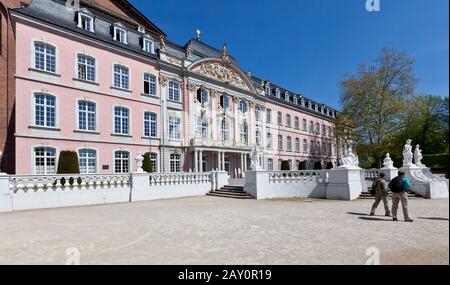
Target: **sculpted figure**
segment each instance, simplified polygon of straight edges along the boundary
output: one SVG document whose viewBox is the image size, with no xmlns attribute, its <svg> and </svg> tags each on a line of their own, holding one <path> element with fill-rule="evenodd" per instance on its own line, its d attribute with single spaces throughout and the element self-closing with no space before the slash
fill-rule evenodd
<svg viewBox="0 0 450 285">
<path fill-rule="evenodd" d="M 392 168 L 393 166 L 393 162 L 391 158 L 390 159 L 390 155 L 391 154 L 387 153 L 385 159 L 384 157 L 383 166 L 386 168 Z"/>
<path fill-rule="evenodd" d="M 407 140 L 402 153 L 403 155 L 403 166 L 412 166 L 413 164 L 413 155 L 411 143 L 412 142 L 411 139 L 409 139 Z"/>
<path fill-rule="evenodd" d="M 424 166 L 421 161 L 423 157 L 422 154 L 421 150 L 420 149 L 420 145 L 416 145 L 416 147 L 414 153 L 414 163 L 418 166 Z"/>
</svg>

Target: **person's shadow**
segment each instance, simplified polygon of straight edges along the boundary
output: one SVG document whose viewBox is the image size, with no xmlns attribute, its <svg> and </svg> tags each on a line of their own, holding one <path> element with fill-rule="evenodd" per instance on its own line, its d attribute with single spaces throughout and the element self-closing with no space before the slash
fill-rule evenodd
<svg viewBox="0 0 450 285">
<path fill-rule="evenodd" d="M 445 221 L 449 221 L 449 218 L 432 217 L 431 217 L 417 217 L 420 219 L 430 220 Z"/>
<path fill-rule="evenodd" d="M 369 221 L 392 221 L 392 218 L 387 217 L 385 218 L 381 218 L 373 216 L 369 216 L 369 214 L 365 213 L 347 212 L 347 214 L 358 216 L 359 216 L 358 218 L 362 220 Z"/>
</svg>

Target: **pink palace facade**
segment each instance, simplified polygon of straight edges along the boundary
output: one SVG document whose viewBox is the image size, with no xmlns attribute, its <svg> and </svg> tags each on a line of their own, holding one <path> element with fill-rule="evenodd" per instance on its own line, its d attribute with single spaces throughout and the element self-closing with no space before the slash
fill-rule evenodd
<svg viewBox="0 0 450 285">
<path fill-rule="evenodd" d="M 81 7 L 65 7 L 65 1 L 49 0 L 34 0 L 30 5 L 11 11 L 16 37 L 16 95 L 15 114 L 16 174 L 56 174 L 59 153 L 64 150 L 78 151 L 81 173 L 124 173 L 136 170 L 134 158 L 140 154 L 150 153 L 155 172 L 209 171 L 213 169 L 226 170 L 233 178 L 250 167 L 249 153 L 253 145 L 257 145 L 263 154 L 262 165 L 265 170 L 279 170 L 282 160 L 288 160 L 292 169 L 297 169 L 300 161 L 306 161 L 310 168 L 319 160 L 324 165 L 330 161 L 336 166 L 337 160 L 333 121 L 336 116 L 336 110 L 263 79 L 242 71 L 237 60 L 229 54 L 226 46 L 216 49 L 202 42 L 199 36 L 182 46 L 169 41 L 161 30 L 144 17 L 134 21 L 119 13 L 112 13 L 109 6 L 125 1 L 104 1 L 104 7 L 93 1 L 81 1 Z"/>
</svg>

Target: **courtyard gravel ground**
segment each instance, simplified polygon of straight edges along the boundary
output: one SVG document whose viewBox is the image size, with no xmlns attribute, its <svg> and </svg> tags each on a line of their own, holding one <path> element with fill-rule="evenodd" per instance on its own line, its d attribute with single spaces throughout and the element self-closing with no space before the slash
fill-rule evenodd
<svg viewBox="0 0 450 285">
<path fill-rule="evenodd" d="M 372 200 L 342 201 L 289 199 L 283 200 L 238 200 L 210 197 L 191 198 L 154 201 L 135 203 L 29 211 L 0 214 L 0 264 L 65 264 L 67 259 L 66 252 L 67 248 L 76 248 L 80 253 L 80 264 L 87 264 L 260 264 L 352 264 L 363 265 L 369 257 L 366 253 L 367 249 L 374 247 L 380 251 L 380 264 L 449 264 L 449 199 L 436 200 L 410 199 L 410 211 L 415 223 L 394 222 L 389 218 L 384 217 L 382 206 L 377 210 L 380 216 L 368 217 Z"/>
</svg>

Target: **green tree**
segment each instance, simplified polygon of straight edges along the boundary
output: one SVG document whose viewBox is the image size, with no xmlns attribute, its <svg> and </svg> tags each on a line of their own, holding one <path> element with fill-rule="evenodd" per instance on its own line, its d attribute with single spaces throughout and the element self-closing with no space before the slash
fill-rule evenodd
<svg viewBox="0 0 450 285">
<path fill-rule="evenodd" d="M 145 172 L 150 173 L 154 172 L 153 171 L 153 164 L 150 157 L 150 153 L 146 153 L 144 156 L 143 164 L 142 168 Z"/>
<path fill-rule="evenodd" d="M 383 156 L 388 150 L 388 146 L 385 142 L 400 129 L 404 127 L 399 117 L 406 111 L 406 104 L 407 100 L 413 93 L 414 88 L 417 81 L 413 74 L 413 59 L 408 55 L 406 51 L 398 51 L 392 48 L 383 48 L 376 60 L 370 65 L 361 64 L 357 69 L 356 73 L 348 75 L 345 79 L 339 82 L 341 92 L 340 97 L 342 108 L 342 113 L 345 114 L 354 126 L 355 136 L 355 142 L 359 145 L 365 145 L 368 150 L 367 155 L 372 157 L 380 168 Z"/>
</svg>

